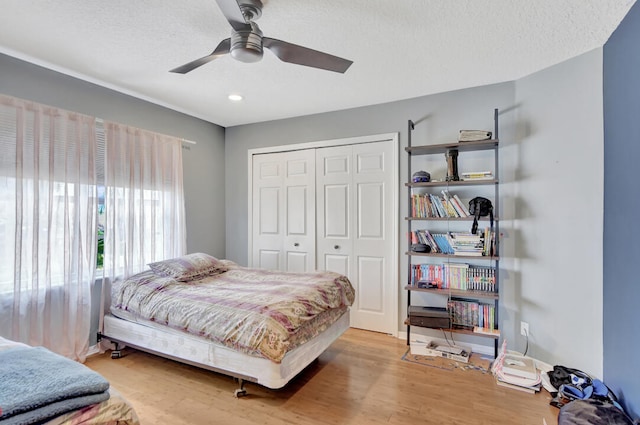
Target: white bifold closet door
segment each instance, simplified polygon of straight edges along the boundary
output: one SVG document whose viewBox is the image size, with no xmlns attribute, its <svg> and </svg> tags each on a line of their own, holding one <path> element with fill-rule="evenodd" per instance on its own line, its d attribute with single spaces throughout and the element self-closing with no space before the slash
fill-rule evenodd
<svg viewBox="0 0 640 425">
<path fill-rule="evenodd" d="M 394 173 L 397 174 L 394 151 L 397 147 L 392 140 L 376 142 L 306 149 L 285 152 L 258 154 L 252 156 L 252 239 L 251 258 L 253 267 L 289 271 L 331 270 L 348 276 L 356 290 L 356 299 L 351 310 L 351 327 L 394 334 L 397 330 L 396 310 L 397 272 L 394 265 L 396 234 L 394 230 L 397 204 L 394 200 Z"/>
<path fill-rule="evenodd" d="M 252 204 L 253 236 L 252 265 L 259 268 L 300 272 L 312 271 L 316 269 L 315 216 L 316 208 L 315 185 L 315 154 L 313 149 L 287 152 L 258 155 L 253 156 L 253 179 Z"/>
<path fill-rule="evenodd" d="M 392 266 L 394 253 L 394 216 L 393 174 L 396 169 L 393 160 L 393 142 L 377 142 L 316 149 L 316 165 L 317 233 L 316 237 L 318 268 L 335 271 L 348 276 L 356 289 L 356 299 L 351 311 L 351 326 L 380 332 L 394 333 L 397 325 L 393 305 L 395 298 L 392 291 L 396 291 L 396 273 Z"/>
</svg>

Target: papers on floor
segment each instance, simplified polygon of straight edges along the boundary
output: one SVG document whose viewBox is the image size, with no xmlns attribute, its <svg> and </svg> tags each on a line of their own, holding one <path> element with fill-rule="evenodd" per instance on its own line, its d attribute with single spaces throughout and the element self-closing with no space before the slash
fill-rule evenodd
<svg viewBox="0 0 640 425">
<path fill-rule="evenodd" d="M 492 371 L 496 379 L 496 383 L 501 386 L 530 393 L 534 393 L 540 390 L 541 384 L 541 377 L 534 360 L 530 358 L 510 353 L 506 353 L 506 340 L 503 341 L 502 350 L 492 366 Z"/>
</svg>

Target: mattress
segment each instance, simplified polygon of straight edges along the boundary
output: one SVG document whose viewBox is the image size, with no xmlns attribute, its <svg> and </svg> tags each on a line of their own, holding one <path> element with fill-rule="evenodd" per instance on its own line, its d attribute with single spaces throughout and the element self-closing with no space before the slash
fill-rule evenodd
<svg viewBox="0 0 640 425">
<path fill-rule="evenodd" d="M 111 314 L 129 321 L 147 324 L 154 323 L 210 340 L 251 356 L 262 356 L 276 363 L 281 361 L 287 352 L 305 343 L 320 334 L 345 313 L 354 300 L 354 290 L 347 277 L 331 272 L 293 273 L 240 267 L 232 263 L 227 271 L 195 280 L 182 282 L 169 277 L 156 276 L 152 271 L 142 272 L 114 285 L 112 292 Z"/>
</svg>

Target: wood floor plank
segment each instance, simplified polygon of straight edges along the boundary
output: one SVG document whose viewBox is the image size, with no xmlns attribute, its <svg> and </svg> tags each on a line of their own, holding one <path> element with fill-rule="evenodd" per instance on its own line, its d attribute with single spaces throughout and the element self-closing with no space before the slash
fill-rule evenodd
<svg viewBox="0 0 640 425">
<path fill-rule="evenodd" d="M 247 384 L 248 396 L 238 399 L 232 396 L 238 384 L 229 377 L 131 349 L 125 349 L 123 358 L 113 361 L 108 353 L 90 357 L 85 364 L 100 373 L 133 404 L 143 424 L 199 425 L 204 424 L 309 424 L 314 425 L 363 424 L 496 424 L 541 425 L 544 418 L 549 425 L 557 422 L 557 409 L 549 405 L 550 397 L 544 390 L 534 395 L 497 386 L 489 373 L 457 367 L 451 360 L 445 369 L 401 360 L 407 348 L 404 341 L 386 335 L 354 329 L 350 329 L 313 363 L 283 389 L 274 391 L 252 383 Z"/>
</svg>

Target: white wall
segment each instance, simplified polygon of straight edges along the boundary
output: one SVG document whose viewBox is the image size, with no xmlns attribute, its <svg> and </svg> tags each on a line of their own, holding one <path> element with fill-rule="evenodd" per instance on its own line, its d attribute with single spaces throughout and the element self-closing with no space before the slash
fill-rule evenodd
<svg viewBox="0 0 640 425">
<path fill-rule="evenodd" d="M 563 364 L 602 377 L 603 355 L 602 283 L 603 177 L 602 49 L 598 49 L 516 81 L 516 95 L 518 130 L 514 152 L 518 167 L 516 176 L 514 228 L 515 254 L 514 291 L 502 301 L 508 320 L 519 326 L 519 319 L 530 323 L 531 342 L 529 354 L 553 364 Z"/>
</svg>

